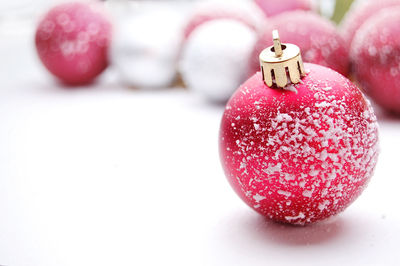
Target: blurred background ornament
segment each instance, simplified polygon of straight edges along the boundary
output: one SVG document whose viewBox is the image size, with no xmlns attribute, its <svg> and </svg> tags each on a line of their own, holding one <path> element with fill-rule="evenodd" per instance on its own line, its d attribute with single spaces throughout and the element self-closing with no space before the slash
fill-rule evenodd
<svg viewBox="0 0 400 266">
<path fill-rule="evenodd" d="M 312 0 L 279 0 L 279 2 L 275 0 L 254 0 L 261 8 L 268 17 L 271 17 L 288 11 L 301 10 L 308 10 L 308 11 L 313 9 L 313 5 Z"/>
<path fill-rule="evenodd" d="M 351 46 L 351 55 L 355 77 L 365 91 L 374 101 L 387 110 L 400 114 L 400 26 L 400 5 L 385 9 L 383 9 L 379 12 L 367 20 L 357 31 Z"/>
<path fill-rule="evenodd" d="M 248 70 L 248 60 L 256 39 L 257 34 L 268 24 L 266 17 L 261 9 L 252 1 L 241 0 L 229 1 L 221 1 L 215 0 L 200 2 L 194 6 L 188 17 L 187 25 L 185 29 L 185 40 L 182 53 L 180 67 L 180 73 L 185 84 L 190 90 L 195 91 L 209 99 L 216 102 L 223 102 L 227 101 L 239 84 L 245 80 Z"/>
<path fill-rule="evenodd" d="M 75 2 L 60 4 L 48 11 L 37 27 L 35 41 L 38 54 L 43 64 L 52 74 L 65 83 L 73 85 L 78 85 L 92 82 L 108 65 L 108 51 L 111 38 L 112 27 L 107 16 L 103 12 L 102 4 L 94 1 L 86 3 Z"/>
<path fill-rule="evenodd" d="M 381 10 L 386 8 L 390 8 L 400 6 L 400 0 L 382 0 L 378 1 L 370 0 L 369 1 L 355 2 L 351 7 L 351 8 L 345 16 L 341 24 L 341 31 L 344 38 L 349 48 L 350 47 L 353 39 L 360 27 L 370 18 L 374 16 Z"/>
<path fill-rule="evenodd" d="M 200 25 L 209 21 L 217 19 L 230 19 L 237 20 L 245 24 L 254 30 L 258 31 L 261 30 L 266 22 L 266 17 L 261 9 L 251 0 L 232 0 L 228 1 L 216 0 L 208 0 L 204 1 L 200 1 L 193 6 L 192 10 L 188 16 L 188 21 L 185 30 L 185 38 L 188 38 L 192 31 Z"/>
<path fill-rule="evenodd" d="M 216 102 L 226 102 L 232 94 L 241 83 L 246 79 L 248 70 L 248 63 L 252 49 L 256 40 L 256 32 L 251 28 L 239 21 L 228 19 L 218 19 L 202 24 L 196 28 L 185 42 L 180 64 L 180 72 L 185 83 L 188 88 L 209 99 Z"/>
<path fill-rule="evenodd" d="M 304 62 L 308 62 L 318 64 L 329 67 L 346 76 L 349 70 L 349 63 L 348 52 L 345 43 L 333 23 L 313 12 L 301 11 L 293 11 L 291 12 L 286 12 L 270 20 L 273 28 L 278 29 L 282 39 L 289 43 L 293 43 L 299 46 L 302 52 Z M 255 59 L 265 47 L 272 45 L 271 36 L 271 27 L 265 27 L 265 31 L 261 35 L 255 46 L 251 59 L 250 75 L 259 70 L 259 63 Z"/>
<path fill-rule="evenodd" d="M 129 86 L 144 88 L 159 88 L 171 86 L 176 77 L 178 60 L 183 37 L 184 17 L 181 13 L 182 6 L 178 5 L 176 1 L 168 1 L 163 3 L 151 2 L 137 3 L 132 6 L 130 2 L 122 1 L 119 7 L 123 9 L 121 13 L 115 13 L 116 28 L 111 50 L 111 61 L 118 73 L 123 83 Z"/>
</svg>

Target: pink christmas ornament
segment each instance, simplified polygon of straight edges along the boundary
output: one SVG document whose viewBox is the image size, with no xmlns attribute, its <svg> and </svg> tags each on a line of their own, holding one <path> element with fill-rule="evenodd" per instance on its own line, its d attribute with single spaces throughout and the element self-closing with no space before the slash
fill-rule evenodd
<svg viewBox="0 0 400 266">
<path fill-rule="evenodd" d="M 285 13 L 276 17 L 272 21 L 272 27 L 279 30 L 280 36 L 289 43 L 293 43 L 301 48 L 304 62 L 309 62 L 329 67 L 346 76 L 349 71 L 349 58 L 347 49 L 343 39 L 337 31 L 335 26 L 329 21 L 311 12 L 301 11 L 294 11 Z M 271 27 L 266 26 L 264 31 L 257 42 L 252 55 L 250 71 L 250 76 L 259 70 L 259 63 L 253 58 L 257 58 L 261 51 L 272 44 L 270 37 Z"/>
<path fill-rule="evenodd" d="M 322 220 L 343 211 L 347 207 L 358 197 L 367 185 L 373 173 L 378 155 L 378 128 L 375 115 L 370 104 L 359 89 L 342 75 L 328 68 L 313 64 L 304 63 L 303 77 L 295 84 L 289 83 L 285 88 L 278 88 L 276 82 L 282 81 L 282 75 L 290 81 L 296 79 L 295 73 L 302 64 L 301 59 L 288 67 L 289 71 L 285 73 L 285 66 L 274 74 L 272 79 L 266 78 L 269 72 L 268 67 L 264 67 L 264 75 L 259 71 L 241 86 L 228 102 L 221 123 L 219 144 L 222 164 L 226 175 L 232 187 L 245 203 L 261 214 L 275 221 L 293 224 L 306 224 Z M 273 82 L 271 87 L 266 85 L 267 81 Z M 284 47 L 282 58 L 286 58 L 285 51 Z"/>
<path fill-rule="evenodd" d="M 370 1 L 365 1 L 360 4 L 354 4 L 344 18 L 341 24 L 341 31 L 347 45 L 350 46 L 356 33 L 363 24 L 371 17 L 372 17 L 380 11 L 385 8 L 389 8 L 397 6 L 400 6 L 400 0 L 381 0 L 377 1 L 369 0 Z"/>
<path fill-rule="evenodd" d="M 51 9 L 40 22 L 36 31 L 35 41 L 38 54 L 42 62 L 45 66 L 52 74 L 65 83 L 75 85 L 89 83 L 103 71 L 108 66 L 108 51 L 111 35 L 111 25 L 105 15 L 100 11 L 97 3 L 86 4 L 77 2 L 61 4 Z"/>
<path fill-rule="evenodd" d="M 284 12 L 298 10 L 311 10 L 312 8 L 312 2 L 309 0 L 279 0 L 278 4 L 276 0 L 255 0 L 255 1 L 260 7 L 268 17 L 271 17 L 279 14 Z"/>
<path fill-rule="evenodd" d="M 256 31 L 260 31 L 266 22 L 266 18 L 261 9 L 250 1 L 245 1 L 239 0 L 226 2 L 218 1 L 209 1 L 203 2 L 195 7 L 192 14 L 189 17 L 184 33 L 185 38 L 188 38 L 191 33 L 199 26 L 207 22 L 218 19 L 230 19 L 238 21 L 245 24 L 247 26 Z"/>
<path fill-rule="evenodd" d="M 383 10 L 373 17 L 368 20 L 357 32 L 352 44 L 351 55 L 354 73 L 361 86 L 372 99 L 387 110 L 400 114 L 400 85 L 399 81 L 400 77 L 400 6 L 395 8 Z"/>
</svg>

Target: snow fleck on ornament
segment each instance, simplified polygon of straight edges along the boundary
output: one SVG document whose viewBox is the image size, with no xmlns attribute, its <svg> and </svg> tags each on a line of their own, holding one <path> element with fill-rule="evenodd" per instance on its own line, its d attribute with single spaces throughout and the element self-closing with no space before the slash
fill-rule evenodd
<svg viewBox="0 0 400 266">
<path fill-rule="evenodd" d="M 400 6 L 400 0 L 384 0 L 374 1 L 370 0 L 360 3 L 362 4 L 356 2 L 352 5 L 350 10 L 345 16 L 341 24 L 341 31 L 347 45 L 350 46 L 356 33 L 365 22 L 376 14 L 383 9 L 398 6 Z"/>
<path fill-rule="evenodd" d="M 189 89 L 194 91 L 215 102 L 226 102 L 238 86 L 247 78 L 248 68 L 248 63 L 256 38 L 256 33 L 251 29 L 242 23 L 235 20 L 222 19 L 205 23 L 197 28 L 185 42 L 180 64 L 180 70 L 183 80 Z M 235 67 L 230 66 L 235 65 Z"/>
<path fill-rule="evenodd" d="M 266 18 L 261 9 L 251 1 L 236 0 L 232 0 L 228 2 L 224 1 L 208 1 L 202 2 L 194 7 L 193 12 L 189 17 L 185 30 L 185 38 L 188 38 L 191 33 L 199 26 L 207 22 L 218 19 L 229 19 L 236 20 L 243 23 L 252 29 L 258 31 L 262 29 L 266 22 Z"/>
<path fill-rule="evenodd" d="M 329 21 L 311 12 L 301 11 L 294 11 L 285 13 L 274 18 L 271 22 L 274 27 L 279 30 L 281 37 L 290 43 L 294 43 L 299 46 L 302 51 L 304 62 L 313 63 L 329 67 L 346 76 L 349 71 L 349 55 L 345 43 L 333 24 Z M 265 30 L 256 43 L 251 59 L 250 75 L 254 74 L 259 68 L 259 63 L 254 60 L 264 48 L 272 44 L 270 37 L 271 28 L 266 26 Z"/>
<path fill-rule="evenodd" d="M 384 9 L 365 23 L 358 31 L 353 41 L 351 52 L 351 57 L 353 64 L 353 70 L 357 80 L 369 96 L 387 110 L 400 114 L 400 84 L 398 81 L 400 77 L 400 6 L 392 9 Z"/>
<path fill-rule="evenodd" d="M 292 50 L 287 55 L 288 44 L 281 45 L 283 55 L 279 55 L 280 38 L 275 38 L 275 45 L 266 49 L 260 56 L 263 71 L 257 73 L 243 84 L 229 100 L 222 119 L 220 131 L 220 155 L 225 174 L 236 193 L 251 207 L 262 215 L 279 222 L 302 225 L 319 221 L 341 212 L 355 200 L 365 188 L 373 173 L 378 158 L 378 126 L 372 107 L 360 90 L 345 77 L 328 68 L 313 64 L 304 64 L 304 73 L 302 69 L 301 55 Z M 286 86 L 280 89 L 279 84 L 284 78 Z M 272 86 L 265 85 L 272 81 Z"/>
<path fill-rule="evenodd" d="M 311 10 L 312 8 L 312 4 L 310 0 L 279 0 L 279 4 L 278 5 L 276 0 L 255 0 L 255 1 L 260 7 L 268 17 L 274 16 L 284 12 L 298 10 Z"/>
<path fill-rule="evenodd" d="M 75 85 L 89 83 L 107 67 L 108 63 L 107 56 L 111 35 L 111 24 L 99 8 L 99 4 L 92 3 L 92 4 L 77 3 L 67 3 L 58 5 L 49 11 L 40 22 L 36 31 L 35 41 L 38 54 L 42 62 L 51 73 L 65 83 Z"/>
</svg>

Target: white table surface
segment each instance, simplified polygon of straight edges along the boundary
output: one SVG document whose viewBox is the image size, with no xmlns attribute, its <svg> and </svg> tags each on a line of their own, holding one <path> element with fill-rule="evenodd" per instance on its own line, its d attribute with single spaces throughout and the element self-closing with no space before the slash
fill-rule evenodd
<svg viewBox="0 0 400 266">
<path fill-rule="evenodd" d="M 217 146 L 219 125 L 223 107 L 208 104 L 189 92 L 181 89 L 142 91 L 119 86 L 111 68 L 93 87 L 72 90 L 63 88 L 51 79 L 38 62 L 33 49 L 31 31 L 14 32 L 3 28 L 0 36 L 0 265 L 16 266 L 161 265 L 244 265 L 399 265 L 400 219 L 399 198 L 400 176 L 399 172 L 400 119 L 388 117 L 379 112 L 381 153 L 375 175 L 363 195 L 343 213 L 327 222 L 305 227 L 284 226 L 267 221 L 246 206 L 233 192 L 225 178 L 220 165 Z"/>
</svg>

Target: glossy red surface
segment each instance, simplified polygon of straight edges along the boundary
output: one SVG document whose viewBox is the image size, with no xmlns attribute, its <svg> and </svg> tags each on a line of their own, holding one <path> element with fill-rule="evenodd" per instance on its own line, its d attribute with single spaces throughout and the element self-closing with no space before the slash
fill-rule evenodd
<svg viewBox="0 0 400 266">
<path fill-rule="evenodd" d="M 370 104 L 356 86 L 340 74 L 328 68 L 312 64 L 304 64 L 308 73 L 301 82 L 285 90 L 265 86 L 259 71 L 239 88 L 227 104 L 221 123 L 220 134 L 220 157 L 226 175 L 234 190 L 248 205 L 261 214 L 276 221 L 295 224 L 307 224 L 327 218 L 342 211 L 356 199 L 364 189 L 372 175 L 376 164 L 378 153 L 378 129 L 375 115 Z"/>
</svg>

